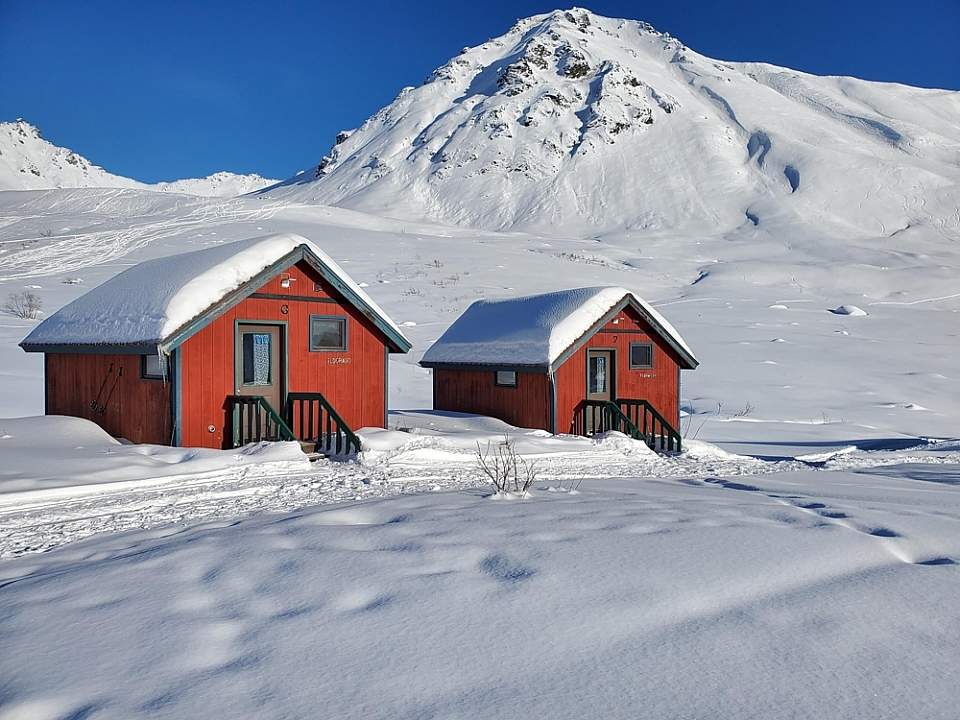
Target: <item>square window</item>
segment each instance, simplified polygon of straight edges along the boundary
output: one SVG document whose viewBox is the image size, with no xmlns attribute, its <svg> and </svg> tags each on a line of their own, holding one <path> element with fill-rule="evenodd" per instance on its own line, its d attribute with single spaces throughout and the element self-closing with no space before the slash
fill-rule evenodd
<svg viewBox="0 0 960 720">
<path fill-rule="evenodd" d="M 645 342 L 643 343 L 631 343 L 630 348 L 630 369 L 652 369 L 654 356 L 652 343 Z"/>
<path fill-rule="evenodd" d="M 517 375 L 516 371 L 495 371 L 495 385 L 503 387 L 517 387 Z"/>
<path fill-rule="evenodd" d="M 310 316 L 310 351 L 347 351 L 347 326 L 345 317 L 331 316 Z"/>
<path fill-rule="evenodd" d="M 164 379 L 167 375 L 167 366 L 166 357 L 158 355 L 145 355 L 141 357 L 141 376 L 146 379 Z"/>
</svg>

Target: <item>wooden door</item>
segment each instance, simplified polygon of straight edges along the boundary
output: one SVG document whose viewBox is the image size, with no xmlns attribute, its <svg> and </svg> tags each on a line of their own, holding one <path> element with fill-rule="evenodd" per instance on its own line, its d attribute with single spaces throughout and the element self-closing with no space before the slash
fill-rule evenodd
<svg viewBox="0 0 960 720">
<path fill-rule="evenodd" d="M 612 401 L 615 397 L 614 384 L 615 380 L 614 373 L 614 352 L 610 350 L 588 350 L 587 357 L 587 399 Z"/>
<path fill-rule="evenodd" d="M 614 350 L 587 350 L 587 399 L 594 401 L 611 401 L 615 399 L 615 375 Z M 611 429 L 605 420 L 608 414 L 605 409 L 590 407 L 585 419 L 587 435 Z"/>
<path fill-rule="evenodd" d="M 280 326 L 260 324 L 238 324 L 236 329 L 235 350 L 235 373 L 236 391 L 238 395 L 263 396 L 278 414 L 282 413 L 282 405 L 284 398 L 284 366 L 282 330 Z"/>
</svg>

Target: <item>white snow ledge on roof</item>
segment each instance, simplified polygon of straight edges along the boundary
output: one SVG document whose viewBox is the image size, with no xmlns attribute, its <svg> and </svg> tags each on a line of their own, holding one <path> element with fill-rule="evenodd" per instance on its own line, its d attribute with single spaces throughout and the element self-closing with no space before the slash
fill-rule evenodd
<svg viewBox="0 0 960 720">
<path fill-rule="evenodd" d="M 143 262 L 117 275 L 66 306 L 39 325 L 24 341 L 24 345 L 43 344 L 59 345 L 82 344 L 130 345 L 143 344 L 159 344 L 212 306 L 302 245 L 306 245 L 335 276 L 403 339 L 403 334 L 387 315 L 343 270 L 338 264 L 311 241 L 300 235 L 288 233 L 251 238 L 206 249 Z"/>
<path fill-rule="evenodd" d="M 563 353 L 628 295 L 678 348 L 688 355 L 695 366 L 698 361 L 679 333 L 646 301 L 623 287 L 587 287 L 501 300 L 481 300 L 473 303 L 425 353 L 422 362 L 426 364 L 468 364 L 552 366 Z"/>
</svg>

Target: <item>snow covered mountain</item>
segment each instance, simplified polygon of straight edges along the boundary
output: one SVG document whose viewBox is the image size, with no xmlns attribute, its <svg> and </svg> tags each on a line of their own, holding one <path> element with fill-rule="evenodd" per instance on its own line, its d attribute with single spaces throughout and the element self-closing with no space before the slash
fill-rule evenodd
<svg viewBox="0 0 960 720">
<path fill-rule="evenodd" d="M 219 172 L 203 178 L 187 179 L 149 184 L 112 174 L 71 150 L 54 145 L 42 137 L 37 128 L 21 119 L 14 122 L 0 123 L 0 190 L 26 190 L 56 188 L 104 187 L 141 189 L 215 197 L 231 197 L 260 189 L 278 182 L 255 174 L 238 174 L 227 172 Z"/>
<path fill-rule="evenodd" d="M 960 174 L 960 93 L 840 77 L 820 77 L 765 64 L 720 62 L 704 56 L 642 22 L 601 17 L 579 8 L 525 18 L 502 36 L 465 50 L 433 73 L 419 88 L 408 87 L 355 131 L 341 131 L 330 153 L 313 169 L 265 191 L 271 195 L 362 210 L 405 219 L 426 219 L 495 229 L 562 230 L 581 234 L 611 230 L 716 234 L 777 219 L 810 224 L 832 235 L 884 234 L 922 224 L 960 224 L 956 211 Z"/>
</svg>

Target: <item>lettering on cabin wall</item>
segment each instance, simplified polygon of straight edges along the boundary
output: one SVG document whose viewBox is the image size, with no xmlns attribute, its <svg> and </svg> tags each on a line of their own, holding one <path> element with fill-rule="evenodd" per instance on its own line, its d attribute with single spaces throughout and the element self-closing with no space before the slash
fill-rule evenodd
<svg viewBox="0 0 960 720">
<path fill-rule="evenodd" d="M 327 365 L 348 365 L 352 363 L 352 358 L 348 356 L 332 356 L 327 359 Z"/>
</svg>

